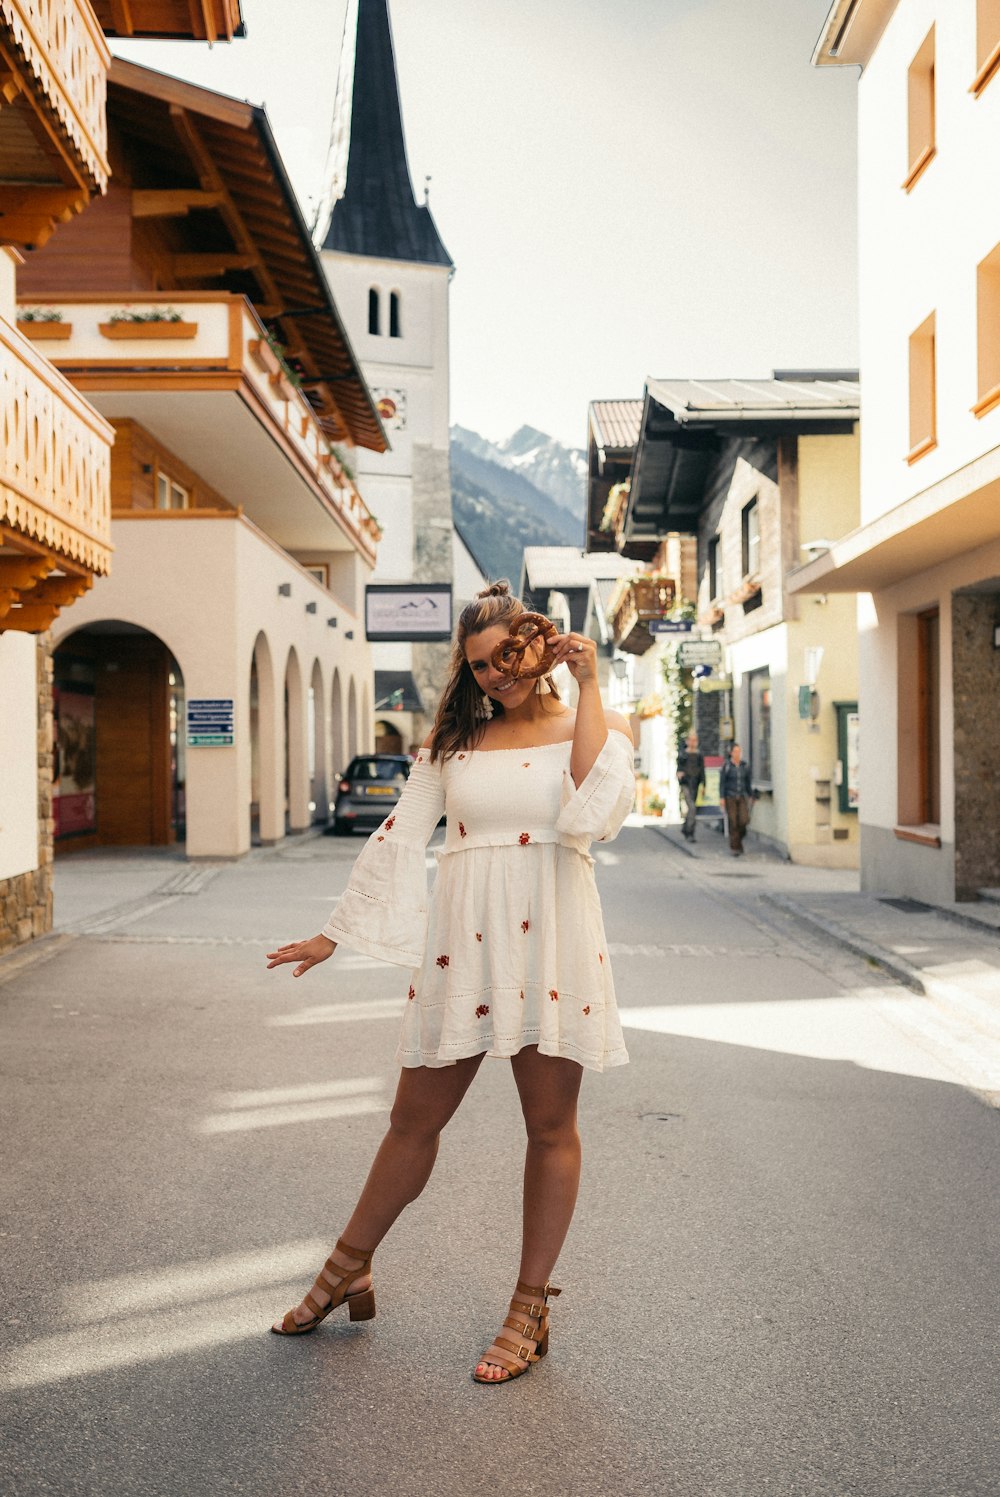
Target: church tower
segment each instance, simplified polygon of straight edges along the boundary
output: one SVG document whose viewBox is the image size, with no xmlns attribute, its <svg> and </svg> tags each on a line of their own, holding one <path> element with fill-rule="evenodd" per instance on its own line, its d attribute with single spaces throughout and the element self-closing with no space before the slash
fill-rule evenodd
<svg viewBox="0 0 1000 1497">
<path fill-rule="evenodd" d="M 381 414 L 392 448 L 383 455 L 356 449 L 358 487 L 384 530 L 373 583 L 451 583 L 453 574 L 453 534 L 449 456 L 449 283 L 454 267 L 427 205 L 415 202 L 407 160 L 387 0 L 357 0 L 348 10 L 331 149 L 330 218 L 321 245 L 321 258 L 350 337 Z M 429 729 L 447 667 L 448 644 L 401 642 L 372 644 L 376 676 L 376 720 L 387 717 L 402 735 L 404 750 L 421 741 Z M 404 688 L 406 705 L 414 706 L 410 675 L 425 712 L 385 712 L 389 692 Z"/>
</svg>

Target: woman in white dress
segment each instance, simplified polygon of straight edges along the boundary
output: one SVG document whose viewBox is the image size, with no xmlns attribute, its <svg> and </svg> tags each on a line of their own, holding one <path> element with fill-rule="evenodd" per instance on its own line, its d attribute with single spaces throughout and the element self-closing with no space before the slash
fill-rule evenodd
<svg viewBox="0 0 1000 1497">
<path fill-rule="evenodd" d="M 394 810 L 369 839 L 323 932 L 268 954 L 268 968 L 292 963 L 296 979 L 332 955 L 339 944 L 410 969 L 397 1061 L 402 1067 L 389 1125 L 353 1214 L 310 1292 L 271 1329 L 286 1336 L 311 1332 L 334 1308 L 346 1303 L 352 1320 L 374 1316 L 371 1256 L 404 1207 L 421 1193 L 431 1174 L 441 1136 L 486 1055 L 510 1057 L 527 1131 L 521 1258 L 518 1283 L 502 1328 L 472 1374 L 476 1382 L 494 1384 L 520 1376 L 547 1352 L 549 1280 L 573 1216 L 580 1172 L 577 1100 L 584 1069 L 600 1070 L 626 1061 L 589 844 L 615 836 L 634 801 L 633 744 L 626 720 L 603 709 L 597 681 L 595 644 L 577 633 L 554 636 L 554 664 L 565 663 L 580 687 L 575 714 L 561 702 L 550 677 L 529 680 L 493 666 L 492 653 L 515 630 L 525 607 L 500 581 L 480 594 L 460 615 L 450 672 L 434 724 Z M 426 895 L 426 845 L 445 812 L 448 827 L 431 898 Z M 540 662 L 541 641 L 528 646 L 525 658 Z"/>
</svg>

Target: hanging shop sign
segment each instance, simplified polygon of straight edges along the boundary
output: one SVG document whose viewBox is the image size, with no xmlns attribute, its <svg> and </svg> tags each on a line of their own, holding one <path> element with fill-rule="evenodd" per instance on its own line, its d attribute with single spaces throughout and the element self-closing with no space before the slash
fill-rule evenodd
<svg viewBox="0 0 1000 1497">
<path fill-rule="evenodd" d="M 678 662 L 682 669 L 690 669 L 696 666 L 708 666 L 716 669 L 722 662 L 722 646 L 718 640 L 686 640 L 681 642 L 678 649 Z"/>
<path fill-rule="evenodd" d="M 189 699 L 187 703 L 187 747 L 210 747 L 232 746 L 234 742 L 234 699 Z"/>
<path fill-rule="evenodd" d="M 646 626 L 652 635 L 685 635 L 690 633 L 694 626 L 693 620 L 652 619 L 648 621 Z"/>
<path fill-rule="evenodd" d="M 430 642 L 450 639 L 452 632 L 452 591 L 450 583 L 411 583 L 407 584 L 373 584 L 366 587 L 365 607 L 366 637 L 369 642 L 418 641 Z"/>
</svg>

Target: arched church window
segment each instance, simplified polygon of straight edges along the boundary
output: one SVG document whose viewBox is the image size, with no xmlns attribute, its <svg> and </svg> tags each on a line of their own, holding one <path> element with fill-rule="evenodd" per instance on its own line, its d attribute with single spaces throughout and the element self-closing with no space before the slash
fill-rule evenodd
<svg viewBox="0 0 1000 1497">
<path fill-rule="evenodd" d="M 401 297 L 399 291 L 391 291 L 390 296 L 390 302 L 389 333 L 390 337 L 398 338 L 402 336 L 401 325 Z"/>
<path fill-rule="evenodd" d="M 368 327 L 369 333 L 376 336 L 380 335 L 381 330 L 380 307 L 380 289 L 374 286 L 369 289 L 368 300 Z"/>
</svg>

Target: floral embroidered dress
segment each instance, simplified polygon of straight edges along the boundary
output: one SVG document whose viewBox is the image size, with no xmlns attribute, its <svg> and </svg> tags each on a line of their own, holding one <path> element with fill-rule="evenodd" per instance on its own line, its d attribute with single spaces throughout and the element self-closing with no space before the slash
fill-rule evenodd
<svg viewBox="0 0 1000 1497">
<path fill-rule="evenodd" d="M 479 1053 L 507 1057 L 534 1043 L 542 1054 L 567 1057 L 594 1071 L 627 1063 L 589 844 L 614 838 L 634 802 L 633 744 L 621 731 L 611 730 L 590 772 L 578 788 L 570 777 L 570 741 L 525 748 L 461 752 L 432 764 L 426 748 L 418 754 L 400 801 L 364 847 L 323 933 L 338 944 L 412 969 L 397 1058 L 402 1066 L 440 1067 Z M 426 847 L 443 813 L 448 819 L 431 895 L 427 894 Z"/>
</svg>

